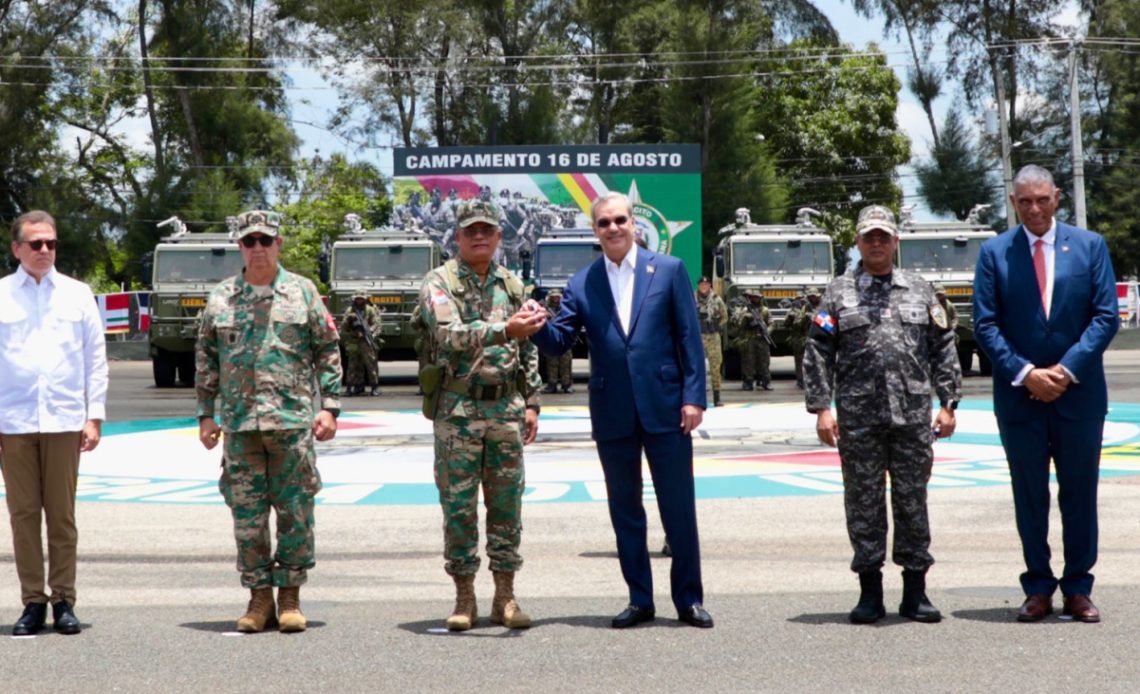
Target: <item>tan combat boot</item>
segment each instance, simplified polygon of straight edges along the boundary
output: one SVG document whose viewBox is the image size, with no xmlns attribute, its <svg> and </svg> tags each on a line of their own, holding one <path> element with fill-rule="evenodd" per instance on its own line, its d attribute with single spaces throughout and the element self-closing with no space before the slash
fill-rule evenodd
<svg viewBox="0 0 1140 694">
<path fill-rule="evenodd" d="M 493 572 L 495 586 L 496 588 L 490 620 L 495 624 L 501 624 L 512 629 L 524 629 L 531 627 L 531 619 L 519 606 L 515 600 L 513 590 L 514 572 Z"/>
<path fill-rule="evenodd" d="M 237 620 L 237 631 L 245 633 L 255 633 L 263 631 L 267 623 L 273 618 L 275 609 L 272 588 L 268 587 L 251 589 L 251 598 L 248 605 L 246 614 Z"/>
<path fill-rule="evenodd" d="M 278 625 L 279 631 L 284 633 L 305 631 L 307 622 L 300 610 L 299 593 L 299 585 L 290 587 L 279 587 L 278 592 Z"/>
<path fill-rule="evenodd" d="M 457 575 L 453 577 L 456 588 L 456 602 L 452 615 L 448 617 L 446 624 L 448 631 L 463 631 L 471 629 L 475 625 L 477 618 L 477 608 L 474 587 L 475 575 L 461 576 Z"/>
</svg>

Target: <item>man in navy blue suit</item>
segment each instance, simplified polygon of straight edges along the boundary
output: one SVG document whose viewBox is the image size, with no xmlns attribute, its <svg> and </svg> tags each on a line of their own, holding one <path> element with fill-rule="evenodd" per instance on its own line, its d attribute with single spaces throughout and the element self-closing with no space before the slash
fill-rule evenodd
<svg viewBox="0 0 1140 694">
<path fill-rule="evenodd" d="M 1100 451 L 1108 398 L 1102 356 L 1118 328 L 1115 276 L 1104 239 L 1098 234 L 1054 220 L 1060 194 L 1049 171 L 1030 164 L 1018 172 L 1010 199 L 1023 223 L 983 244 L 976 267 L 974 317 L 976 339 L 993 364 L 994 409 L 1010 471 L 1017 525 L 1027 569 L 1019 579 L 1027 597 L 1018 614 L 1018 621 L 1038 622 L 1053 612 L 1052 595 L 1059 586 L 1064 597 L 1062 617 L 1087 622 L 1099 622 L 1100 614 L 1090 598 L 1097 552 L 1097 489 Z M 1059 581 L 1051 570 L 1048 537 L 1050 459 L 1056 472 L 1063 529 L 1064 569 Z"/>
<path fill-rule="evenodd" d="M 703 597 L 695 503 L 691 432 L 700 425 L 706 405 L 704 353 L 691 281 L 680 260 L 635 246 L 635 224 L 629 199 L 618 193 L 606 193 L 594 201 L 590 213 L 604 255 L 572 277 L 563 295 L 561 313 L 530 338 L 549 357 L 569 351 L 582 327 L 586 331 L 591 361 L 589 395 L 592 429 L 606 481 L 609 510 L 616 537 L 622 573 L 630 592 L 629 606 L 612 621 L 613 628 L 627 628 L 655 618 L 651 572 L 647 541 L 641 465 L 643 451 L 648 461 L 661 517 L 672 550 L 671 587 L 673 601 L 681 620 L 696 627 L 713 627 L 712 619 L 702 605 Z"/>
</svg>

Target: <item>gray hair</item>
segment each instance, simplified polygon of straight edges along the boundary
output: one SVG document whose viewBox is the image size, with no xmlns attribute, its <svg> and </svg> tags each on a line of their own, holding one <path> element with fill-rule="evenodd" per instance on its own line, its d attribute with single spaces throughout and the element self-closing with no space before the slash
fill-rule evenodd
<svg viewBox="0 0 1140 694">
<path fill-rule="evenodd" d="M 13 222 L 11 228 L 12 240 L 15 244 L 21 242 L 22 229 L 25 225 L 32 224 L 47 224 L 58 234 L 56 223 L 54 219 L 48 212 L 40 210 L 32 210 L 17 217 Z"/>
<path fill-rule="evenodd" d="M 624 203 L 628 212 L 632 217 L 632 205 L 629 199 L 625 194 L 618 192 L 611 191 L 598 196 L 592 203 L 590 211 L 591 222 L 595 221 L 597 209 L 604 204 L 614 201 L 619 201 Z"/>
<path fill-rule="evenodd" d="M 1034 184 L 1043 183 L 1047 184 L 1052 188 L 1056 188 L 1054 179 L 1050 171 L 1040 166 L 1034 164 L 1030 164 L 1021 168 L 1017 173 L 1013 180 L 1013 187 L 1015 189 L 1023 184 Z"/>
</svg>

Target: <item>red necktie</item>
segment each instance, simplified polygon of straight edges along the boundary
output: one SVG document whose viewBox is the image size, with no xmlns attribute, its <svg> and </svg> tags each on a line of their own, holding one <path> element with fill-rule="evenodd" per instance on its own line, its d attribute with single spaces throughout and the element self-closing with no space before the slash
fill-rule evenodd
<svg viewBox="0 0 1140 694">
<path fill-rule="evenodd" d="M 1047 313 L 1046 292 L 1047 280 L 1045 260 L 1043 247 L 1045 242 L 1039 238 L 1034 244 L 1033 262 L 1043 309 Z"/>
</svg>

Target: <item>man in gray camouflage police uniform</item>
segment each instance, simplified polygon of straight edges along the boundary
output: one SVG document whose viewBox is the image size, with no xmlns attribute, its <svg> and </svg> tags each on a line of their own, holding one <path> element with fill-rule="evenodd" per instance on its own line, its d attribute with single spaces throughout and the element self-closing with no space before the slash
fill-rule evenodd
<svg viewBox="0 0 1140 694">
<path fill-rule="evenodd" d="M 942 616 L 925 595 L 925 575 L 933 560 L 928 550 L 930 539 L 926 499 L 933 458 L 933 438 L 951 436 L 956 425 L 955 412 L 960 395 L 961 373 L 948 318 L 929 284 L 915 273 L 892 267 L 898 232 L 893 212 L 877 204 L 861 210 L 856 229 L 861 261 L 854 271 L 831 281 L 813 318 L 803 363 L 807 411 L 817 415 L 817 432 L 822 443 L 839 448 L 844 484 L 847 527 L 854 554 L 851 569 L 859 574 L 861 597 L 849 616 L 852 623 L 872 623 L 885 616 L 881 569 L 886 557 L 887 516 L 885 498 L 885 476 L 890 474 L 892 511 L 895 523 L 893 561 L 903 567 L 903 595 L 899 610 L 902 616 L 921 622 L 938 622 Z M 938 395 L 941 405 L 931 429 L 931 391 Z M 833 382 L 838 419 L 831 412 Z"/>
<path fill-rule="evenodd" d="M 237 622 L 238 632 L 261 632 L 274 616 L 273 586 L 277 586 L 278 629 L 283 632 L 304 631 L 307 623 L 300 610 L 299 589 L 314 564 L 314 498 L 321 488 L 313 440 L 326 441 L 335 437 L 341 385 L 341 369 L 336 322 L 326 310 L 314 283 L 277 265 L 282 242 L 276 213 L 252 210 L 239 216 L 237 237 L 244 264 L 242 273 L 220 283 L 211 293 L 202 314 L 196 351 L 199 439 L 207 449 L 214 449 L 224 431 L 224 452 L 219 487 L 233 515 L 241 584 L 252 592 L 247 611 Z M 271 507 L 276 513 L 277 550 L 272 553 L 269 520 Z"/>
<path fill-rule="evenodd" d="M 524 563 L 520 555 L 522 496 L 525 484 L 523 445 L 533 442 L 537 433 L 540 380 L 536 347 L 526 339 L 543 325 L 548 315 L 537 303 L 526 309 L 522 280 L 493 260 L 502 240 L 499 210 L 491 201 L 466 200 L 457 207 L 455 235 L 459 256 L 426 274 L 419 296 L 421 328 L 429 344 L 430 362 L 441 374 L 434 385 L 424 384 L 424 390 L 437 399 L 424 410 L 434 421 L 435 451 L 434 472 L 443 514 L 445 570 L 456 584 L 456 605 L 445 623 L 450 631 L 465 631 L 478 621 L 473 579 L 480 566 L 478 551 L 478 494 L 482 487 L 486 512 L 487 552 L 495 586 L 490 622 L 513 628 L 529 628 L 531 620 L 514 599 L 514 576 Z"/>
</svg>

